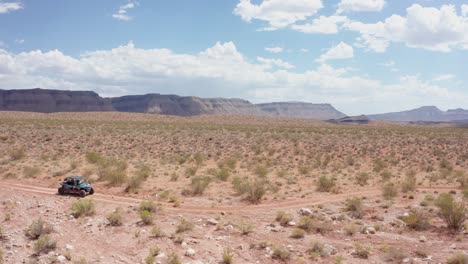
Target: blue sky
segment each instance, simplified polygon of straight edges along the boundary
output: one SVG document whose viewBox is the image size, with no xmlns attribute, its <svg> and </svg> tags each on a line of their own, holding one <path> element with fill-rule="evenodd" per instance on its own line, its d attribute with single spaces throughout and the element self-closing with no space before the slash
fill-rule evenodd
<svg viewBox="0 0 468 264">
<path fill-rule="evenodd" d="M 468 108 L 468 78 L 466 72 L 468 57 L 468 5 L 461 1 L 336 0 L 332 1 L 310 0 L 233 0 L 113 1 L 0 0 L 0 89 L 22 89 L 35 87 L 74 90 L 94 90 L 104 96 L 115 96 L 127 94 L 159 93 L 213 97 L 239 97 L 256 102 L 279 101 L 306 101 L 316 103 L 330 103 L 347 114 L 376 113 L 401 110 L 427 105 L 436 105 L 442 109 L 457 108 Z"/>
</svg>

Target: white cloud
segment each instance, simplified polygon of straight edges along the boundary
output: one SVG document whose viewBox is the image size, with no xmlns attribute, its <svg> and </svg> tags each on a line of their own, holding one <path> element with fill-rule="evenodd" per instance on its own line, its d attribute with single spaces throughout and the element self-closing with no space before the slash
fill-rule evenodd
<svg viewBox="0 0 468 264">
<path fill-rule="evenodd" d="M 445 81 L 454 79 L 456 76 L 452 74 L 442 74 L 437 76 L 432 80 L 437 81 Z"/>
<path fill-rule="evenodd" d="M 135 8 L 138 4 L 138 2 L 130 2 L 126 4 L 121 6 L 120 6 L 118 11 L 112 15 L 112 17 L 118 20 L 127 21 L 129 21 L 133 19 L 132 17 L 128 15 L 128 10 L 131 9 Z"/>
<path fill-rule="evenodd" d="M 338 5 L 338 9 L 337 13 L 340 13 L 348 11 L 367 12 L 372 12 L 381 11 L 384 7 L 386 3 L 385 0 L 341 0 L 339 4 Z"/>
<path fill-rule="evenodd" d="M 267 47 L 266 46 L 265 51 L 267 51 L 271 53 L 280 53 L 284 51 L 284 49 L 280 47 Z"/>
<path fill-rule="evenodd" d="M 21 2 L 0 2 L 0 14 L 8 13 L 14 11 L 18 10 L 23 9 L 23 6 Z"/>
<path fill-rule="evenodd" d="M 308 17 L 314 15 L 317 11 L 323 7 L 322 0 L 290 0 L 286 1 L 282 0 L 264 0 L 258 5 L 251 2 L 251 0 L 240 0 L 235 9 L 234 14 L 238 15 L 245 21 L 250 22 L 253 20 L 260 20 L 268 22 L 269 26 L 264 28 L 263 30 L 274 30 L 286 27 L 298 21 L 304 20 Z"/>
<path fill-rule="evenodd" d="M 15 39 L 15 43 L 20 44 L 24 44 L 25 40 L 23 39 Z"/>
<path fill-rule="evenodd" d="M 454 5 L 444 5 L 439 9 L 431 7 L 424 7 L 418 4 L 412 4 L 406 11 L 406 16 L 393 15 L 381 22 L 370 24 L 354 21 L 349 22 L 344 25 L 347 29 L 360 32 L 361 36 L 357 40 L 359 44 L 367 47 L 376 52 L 384 52 L 391 43 L 405 43 L 408 47 L 421 48 L 436 51 L 448 52 L 457 48 L 468 49 L 468 19 L 457 15 Z"/>
<path fill-rule="evenodd" d="M 319 62 L 324 62 L 328 60 L 341 59 L 346 59 L 353 58 L 354 56 L 354 51 L 353 47 L 344 42 L 340 42 L 339 44 L 331 48 L 325 53 L 321 55 L 319 59 L 316 60 Z"/>
<path fill-rule="evenodd" d="M 468 16 L 468 4 L 464 4 L 461 6 L 462 16 Z"/>
<path fill-rule="evenodd" d="M 265 65 L 268 69 L 272 68 L 274 66 L 281 68 L 287 69 L 291 69 L 295 67 L 291 64 L 280 59 L 272 59 L 260 57 L 257 57 L 257 60 L 261 63 Z"/>
<path fill-rule="evenodd" d="M 313 19 L 311 23 L 303 24 L 295 24 L 291 26 L 292 29 L 298 31 L 305 33 L 313 33 L 332 34 L 336 34 L 339 30 L 338 25 L 348 21 L 347 17 L 343 16 L 321 16 L 318 18 Z"/>
<path fill-rule="evenodd" d="M 12 53 L 0 48 L 0 86 L 15 89 L 39 87 L 52 89 L 93 90 L 104 96 L 113 96 L 129 94 L 140 94 L 152 92 L 211 97 L 237 97 L 249 99 L 255 102 L 295 100 L 315 102 L 329 102 L 348 114 L 373 113 L 413 108 L 422 105 L 432 104 L 447 108 L 467 107 L 468 95 L 452 91 L 445 87 L 421 80 L 416 76 L 403 76 L 396 83 L 388 84 L 363 76 L 358 76 L 359 72 L 344 68 L 335 68 L 323 63 L 316 69 L 300 72 L 289 71 L 293 65 L 278 59 L 259 58 L 251 60 L 240 53 L 233 42 L 219 43 L 197 54 L 179 54 L 167 49 L 139 49 L 131 42 L 125 45 L 112 49 L 87 52 L 79 57 L 71 57 L 57 50 Z M 396 102 L 388 105 L 389 101 Z"/>
<path fill-rule="evenodd" d="M 308 53 L 309 51 L 309 49 L 303 48 L 301 48 L 300 51 L 304 53 Z"/>
</svg>

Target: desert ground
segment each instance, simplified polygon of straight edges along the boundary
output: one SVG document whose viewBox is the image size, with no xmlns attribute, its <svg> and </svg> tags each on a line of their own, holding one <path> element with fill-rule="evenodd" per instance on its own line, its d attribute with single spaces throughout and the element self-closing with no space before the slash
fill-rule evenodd
<svg viewBox="0 0 468 264">
<path fill-rule="evenodd" d="M 327 263 L 468 263 L 468 224 L 466 220 L 468 199 L 468 129 L 445 126 L 422 126 L 375 122 L 368 125 L 340 125 L 316 121 L 232 116 L 177 117 L 122 113 L 68 113 L 46 114 L 14 112 L 0 112 L 0 263 Z M 60 181 L 70 175 L 81 175 L 94 185 L 95 194 L 84 197 L 56 194 Z"/>
</svg>

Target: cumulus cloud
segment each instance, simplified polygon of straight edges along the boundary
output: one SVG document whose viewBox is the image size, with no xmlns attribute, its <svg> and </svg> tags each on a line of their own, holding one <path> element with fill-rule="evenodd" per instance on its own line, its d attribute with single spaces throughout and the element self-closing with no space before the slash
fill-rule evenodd
<svg viewBox="0 0 468 264">
<path fill-rule="evenodd" d="M 8 13 L 14 11 L 18 10 L 23 9 L 23 6 L 21 2 L 0 2 L 0 14 Z"/>
<path fill-rule="evenodd" d="M 266 46 L 265 51 L 267 51 L 271 53 L 280 53 L 284 51 L 284 49 L 280 47 L 267 47 Z"/>
<path fill-rule="evenodd" d="M 112 15 L 112 17 L 118 20 L 125 21 L 129 21 L 133 19 L 132 17 L 128 15 L 128 10 L 131 9 L 135 8 L 138 4 L 138 2 L 130 2 L 126 4 L 119 7 L 118 11 Z"/>
<path fill-rule="evenodd" d="M 235 9 L 233 14 L 240 16 L 244 21 L 249 22 L 253 20 L 260 20 L 268 22 L 268 27 L 263 28 L 263 30 L 274 30 L 286 27 L 298 21 L 301 21 L 313 15 L 323 7 L 322 0 L 290 0 L 286 1 L 282 0 L 264 0 L 259 4 L 252 3 L 251 0 L 240 0 Z"/>
<path fill-rule="evenodd" d="M 344 42 L 340 42 L 339 44 L 331 48 L 325 53 L 320 56 L 321 57 L 316 60 L 319 62 L 324 62 L 328 60 L 342 59 L 346 59 L 353 58 L 354 56 L 354 51 L 353 47 Z"/>
<path fill-rule="evenodd" d="M 452 74 L 441 74 L 437 76 L 432 80 L 437 81 L 445 81 L 454 79 L 456 76 Z"/>
<path fill-rule="evenodd" d="M 386 3 L 385 0 L 341 0 L 339 4 L 338 3 L 338 8 L 337 13 L 342 13 L 347 11 L 366 12 L 372 12 L 381 11 L 384 7 Z"/>
<path fill-rule="evenodd" d="M 311 23 L 301 24 L 295 24 L 291 26 L 292 29 L 298 31 L 305 33 L 315 33 L 330 34 L 334 34 L 338 33 L 339 29 L 339 25 L 349 20 L 344 16 L 321 16 L 318 18 L 313 19 Z"/>
<path fill-rule="evenodd" d="M 418 4 L 414 4 L 406 9 L 406 16 L 392 15 L 383 21 L 375 23 L 365 23 L 356 21 L 352 21 L 345 24 L 344 27 L 350 30 L 359 32 L 362 35 L 357 39 L 358 44 L 376 52 L 384 52 L 391 43 L 403 43 L 410 47 L 417 48 L 421 48 L 429 50 L 447 52 L 457 48 L 468 49 L 468 18 L 457 15 L 456 8 L 452 5 L 443 5 L 440 9 L 432 7 L 424 7 Z"/>
<path fill-rule="evenodd" d="M 464 17 L 468 16 L 468 4 L 464 4 L 461 6 L 462 16 L 466 16 Z"/>
<path fill-rule="evenodd" d="M 421 80 L 416 76 L 404 76 L 394 83 L 388 84 L 363 76 L 356 75 L 355 71 L 343 68 L 336 68 L 322 63 L 318 68 L 302 72 L 291 71 L 294 66 L 281 60 L 258 57 L 254 60 L 245 57 L 232 42 L 218 43 L 196 54 L 186 54 L 176 53 L 168 49 L 139 49 L 131 42 L 125 45 L 108 50 L 100 50 L 87 52 L 78 57 L 69 56 L 58 50 L 14 53 L 0 48 L 0 83 L 2 88 L 15 89 L 39 87 L 52 89 L 93 90 L 104 96 L 115 96 L 129 94 L 140 94 L 153 92 L 210 97 L 240 97 L 256 102 L 294 100 L 314 102 L 329 102 L 348 114 L 383 112 L 415 107 L 422 105 L 433 104 L 442 107 L 467 107 L 468 96 L 451 91 L 445 87 Z M 397 103 L 388 104 L 389 100 Z"/>
</svg>

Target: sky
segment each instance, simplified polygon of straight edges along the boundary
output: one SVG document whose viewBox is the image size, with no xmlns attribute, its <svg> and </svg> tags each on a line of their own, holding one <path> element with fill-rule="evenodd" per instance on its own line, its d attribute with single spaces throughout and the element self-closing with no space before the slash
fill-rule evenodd
<svg viewBox="0 0 468 264">
<path fill-rule="evenodd" d="M 381 113 L 411 109 L 432 104 L 443 110 L 458 108 L 468 109 L 468 2 L 460 0 L 260 0 L 140 0 L 136 1 L 100 0 L 61 1 L 57 0 L 0 0 L 0 89 L 22 89 L 39 88 L 70 90 L 92 90 L 106 97 L 134 94 L 156 93 L 189 96 L 243 98 L 255 103 L 285 101 L 302 101 L 314 103 L 329 103 L 348 115 Z"/>
</svg>

